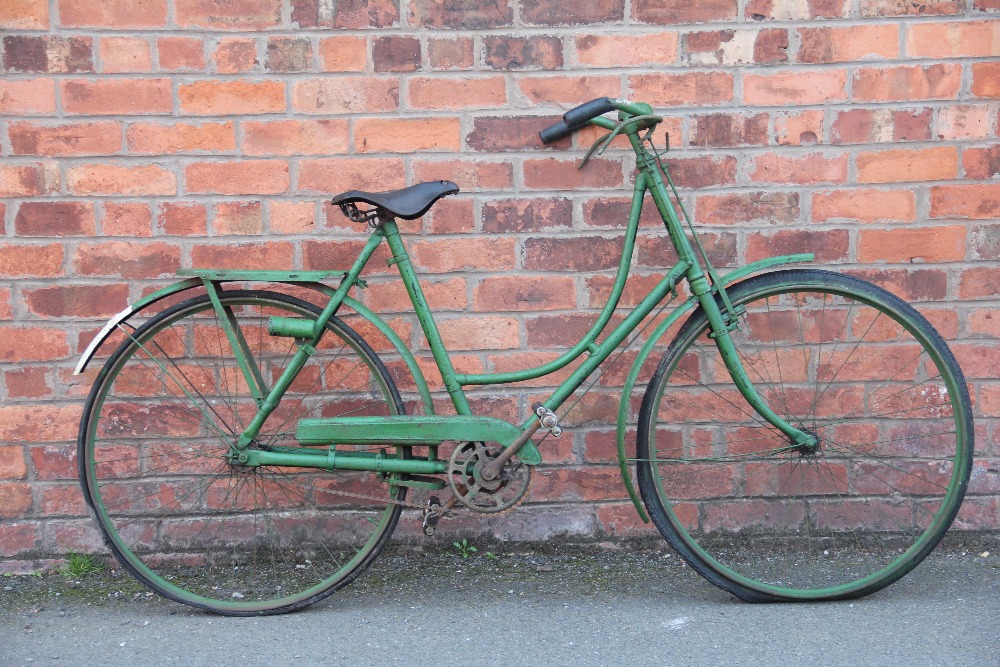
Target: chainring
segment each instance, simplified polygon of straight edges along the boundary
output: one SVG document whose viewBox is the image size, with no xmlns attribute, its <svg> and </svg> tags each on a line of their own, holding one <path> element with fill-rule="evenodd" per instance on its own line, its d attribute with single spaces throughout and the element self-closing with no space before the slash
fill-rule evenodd
<svg viewBox="0 0 1000 667">
<path fill-rule="evenodd" d="M 448 483 L 456 498 L 461 504 L 475 511 L 483 513 L 500 513 L 515 507 L 526 495 L 531 479 L 531 467 L 513 457 L 505 463 L 496 479 L 486 481 L 481 474 L 482 467 L 496 458 L 501 450 L 496 447 L 490 447 L 481 442 L 464 442 L 456 448 L 449 459 L 447 474 Z"/>
</svg>

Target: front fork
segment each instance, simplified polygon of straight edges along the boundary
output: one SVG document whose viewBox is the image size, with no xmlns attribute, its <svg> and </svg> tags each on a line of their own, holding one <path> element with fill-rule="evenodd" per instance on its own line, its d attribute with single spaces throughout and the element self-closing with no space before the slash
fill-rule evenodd
<svg viewBox="0 0 1000 667">
<path fill-rule="evenodd" d="M 801 452 L 814 452 L 818 446 L 818 440 L 815 435 L 803 431 L 791 425 L 771 409 L 757 391 L 747 374 L 742 360 L 729 333 L 738 327 L 738 308 L 734 307 L 732 312 L 723 313 L 705 276 L 701 275 L 690 282 L 691 289 L 698 299 L 709 321 L 711 334 L 729 373 L 741 394 L 752 408 L 767 422 L 775 427 L 790 439 Z"/>
</svg>

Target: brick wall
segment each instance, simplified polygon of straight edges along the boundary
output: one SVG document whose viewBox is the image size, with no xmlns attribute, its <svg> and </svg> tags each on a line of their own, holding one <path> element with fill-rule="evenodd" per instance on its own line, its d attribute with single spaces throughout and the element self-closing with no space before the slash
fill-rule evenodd
<svg viewBox="0 0 1000 667">
<path fill-rule="evenodd" d="M 183 267 L 338 268 L 346 265 L 363 232 L 323 202 L 347 188 L 389 189 L 434 178 L 452 178 L 464 191 L 403 230 L 460 371 L 508 370 L 549 358 L 587 327 L 604 301 L 615 268 L 634 161 L 626 150 L 613 150 L 580 172 L 575 167 L 593 132 L 551 149 L 540 146 L 535 133 L 569 106 L 605 94 L 650 102 L 666 114 L 676 177 L 717 261 L 729 267 L 780 252 L 815 249 L 820 262 L 872 278 L 937 317 L 973 382 L 981 456 L 963 518 L 965 527 L 1000 527 L 994 420 L 1000 416 L 1000 299 L 1000 144 L 1000 4 L 995 0 L 592 0 L 456 0 L 2 0 L 0 122 L 0 558 L 94 548 L 97 542 L 75 483 L 75 433 L 83 398 L 98 369 L 74 379 L 74 362 L 102 321 Z M 550 502 L 494 524 L 503 537 L 539 537 L 561 528 L 586 536 L 638 531 L 613 466 L 611 427 L 618 396 L 613 381 L 602 383 L 567 420 L 577 425 L 552 445 L 534 500 Z M 430 365 L 425 346 L 383 264 L 363 297 L 389 317 Z M 671 264 L 657 221 L 644 227 L 626 302 Z M 473 402 L 485 412 L 520 419 L 541 384 L 525 389 L 472 391 Z"/>
</svg>

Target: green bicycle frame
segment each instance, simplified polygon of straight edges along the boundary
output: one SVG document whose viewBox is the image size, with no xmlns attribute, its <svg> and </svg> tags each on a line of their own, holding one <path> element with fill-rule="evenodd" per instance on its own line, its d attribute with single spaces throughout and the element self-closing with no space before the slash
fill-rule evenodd
<svg viewBox="0 0 1000 667">
<path fill-rule="evenodd" d="M 763 418 L 804 449 L 816 446 L 815 437 L 789 424 L 769 408 L 750 381 L 729 334 L 736 325 L 733 312 L 725 312 L 716 299 L 724 285 L 763 267 L 813 259 L 811 255 L 778 256 L 740 269 L 711 284 L 673 206 L 661 173 L 658 158 L 646 151 L 635 124 L 624 129 L 607 118 L 595 118 L 590 123 L 626 134 L 637 157 L 637 173 L 620 263 L 607 303 L 584 338 L 556 359 L 540 366 L 512 372 L 489 374 L 462 374 L 455 372 L 394 219 L 381 220 L 317 319 L 273 318 L 269 330 L 272 334 L 296 337 L 299 348 L 280 377 L 267 391 L 243 352 L 244 345 L 235 332 L 226 331 L 250 387 L 260 387 L 257 414 L 231 449 L 230 458 L 245 465 L 275 465 L 423 474 L 444 472 L 446 464 L 435 459 L 433 446 L 465 432 L 469 439 L 496 441 L 505 448 L 498 465 L 517 452 L 524 462 L 536 464 L 542 460 L 529 438 L 541 425 L 534 414 L 518 428 L 504 421 L 474 417 L 462 387 L 522 382 L 552 373 L 587 354 L 586 358 L 542 405 L 554 413 L 612 353 L 675 289 L 680 280 L 687 280 L 692 296 L 659 325 L 640 355 L 639 363 L 649 354 L 651 343 L 682 315 L 699 305 L 704 311 L 724 363 L 745 400 Z M 383 239 L 387 244 L 412 305 L 457 416 L 396 417 L 355 423 L 359 418 L 308 419 L 300 421 L 301 442 L 332 445 L 329 451 L 307 449 L 272 451 L 248 448 L 320 340 L 327 325 Z M 680 259 L 648 294 L 599 344 L 595 341 L 603 333 L 619 303 L 628 275 L 644 200 L 649 193 Z M 336 444 L 428 444 L 433 452 L 425 459 L 394 459 L 390 465 L 382 455 L 359 453 L 348 456 L 336 453 Z M 639 371 L 634 366 L 625 385 L 630 389 Z M 622 451 L 623 411 L 619 412 L 619 447 Z M 638 502 L 627 473 L 624 480 L 634 502 Z M 224 311 L 218 313 L 224 325 L 230 320 Z"/>
</svg>

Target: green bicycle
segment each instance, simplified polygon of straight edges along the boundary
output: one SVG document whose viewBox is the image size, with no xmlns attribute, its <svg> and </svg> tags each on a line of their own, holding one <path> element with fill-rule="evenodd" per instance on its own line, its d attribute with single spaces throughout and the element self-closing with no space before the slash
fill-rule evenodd
<svg viewBox="0 0 1000 667">
<path fill-rule="evenodd" d="M 762 270 L 812 259 L 812 254 L 773 257 L 719 276 L 692 230 L 686 230 L 671 200 L 672 181 L 651 136 L 660 119 L 648 104 L 601 98 L 572 109 L 540 135 L 547 144 L 590 124 L 609 130 L 586 157 L 624 135 L 637 156 L 637 174 L 621 260 L 607 303 L 582 341 L 546 364 L 517 372 L 456 373 L 395 223 L 421 216 L 440 198 L 459 191 L 452 182 L 429 182 L 389 193 L 346 192 L 333 200 L 350 219 L 372 226 L 369 239 L 348 271 L 184 270 L 181 281 L 144 297 L 107 323 L 80 360 L 78 373 L 114 335 L 122 340 L 105 363 L 88 398 L 79 431 L 79 471 L 85 497 L 111 550 L 126 569 L 159 595 L 230 616 L 288 612 L 321 600 L 354 579 L 385 547 L 405 507 L 419 508 L 425 534 L 459 505 L 483 514 L 505 511 L 522 501 L 541 454 L 532 436 L 559 434 L 559 408 L 631 334 L 644 341 L 624 382 L 617 427 L 618 456 L 625 486 L 636 509 L 703 577 L 749 601 L 826 600 L 861 596 L 885 587 L 915 567 L 939 542 L 959 510 L 969 479 L 973 450 L 971 405 L 964 377 L 944 341 L 923 316 L 899 298 L 853 277 L 817 270 Z M 410 299 L 456 415 L 437 415 L 427 381 L 409 346 L 384 320 L 348 293 L 365 285 L 359 274 L 384 241 Z M 623 292 L 647 193 L 662 218 L 679 261 L 619 324 L 606 330 Z M 520 424 L 473 414 L 463 387 L 526 381 L 564 369 L 575 361 L 573 372 Z M 632 393 L 646 360 L 661 354 L 639 408 L 635 457 L 626 455 Z M 370 341 L 378 335 L 397 373 L 408 376 L 405 396 Z M 240 289 L 230 283 L 287 283 L 283 291 Z M 419 504 L 407 499 L 415 491 L 451 495 Z M 188 290 L 195 294 L 166 308 L 147 308 Z M 323 309 L 300 296 L 318 294 L 328 299 Z M 685 317 L 668 347 L 663 336 Z M 359 326 L 348 326 L 342 308 L 350 309 Z"/>
</svg>

